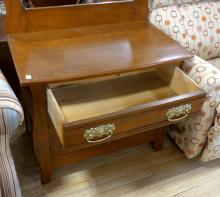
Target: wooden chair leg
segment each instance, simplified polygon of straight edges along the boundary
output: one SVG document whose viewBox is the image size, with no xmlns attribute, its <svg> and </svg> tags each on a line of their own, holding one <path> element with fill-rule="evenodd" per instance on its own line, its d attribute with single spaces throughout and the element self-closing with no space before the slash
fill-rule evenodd
<svg viewBox="0 0 220 197">
<path fill-rule="evenodd" d="M 159 151 L 163 149 L 163 147 L 165 136 L 165 129 L 163 126 L 162 128 L 158 128 L 156 132 L 156 135 L 153 143 L 152 144 L 153 149 L 157 151 Z"/>
</svg>

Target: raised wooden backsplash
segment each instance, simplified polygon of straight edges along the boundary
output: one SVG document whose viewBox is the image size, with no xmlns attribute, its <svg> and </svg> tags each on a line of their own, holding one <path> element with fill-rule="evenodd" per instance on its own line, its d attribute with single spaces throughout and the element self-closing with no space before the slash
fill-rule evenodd
<svg viewBox="0 0 220 197">
<path fill-rule="evenodd" d="M 23 4 L 22 0 L 4 0 L 7 9 L 6 28 L 8 34 L 14 33 L 42 31 L 55 29 L 59 29 L 79 27 L 93 25 L 98 25 L 114 23 L 119 23 L 139 20 L 140 19 L 146 19 L 147 15 L 147 1 L 143 0 L 127 1 L 107 3 L 92 4 L 80 5 L 81 6 L 72 5 L 64 6 L 66 5 L 47 7 L 25 8 Z"/>
</svg>

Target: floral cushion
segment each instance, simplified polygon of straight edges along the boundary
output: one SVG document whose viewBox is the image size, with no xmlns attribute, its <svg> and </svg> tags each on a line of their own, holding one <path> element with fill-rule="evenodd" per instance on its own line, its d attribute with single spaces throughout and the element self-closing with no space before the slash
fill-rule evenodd
<svg viewBox="0 0 220 197">
<path fill-rule="evenodd" d="M 183 151 L 184 151 L 188 158 L 192 158 L 198 156 L 204 148 L 207 139 L 207 135 L 215 117 L 216 112 L 216 108 L 220 103 L 220 71 L 212 65 L 199 57 L 195 56 L 189 60 L 185 61 L 182 68 L 184 72 L 188 74 L 188 76 L 196 82 L 199 87 L 207 92 L 207 96 L 202 108 L 202 110 L 200 114 L 184 120 L 177 124 L 176 126 L 169 129 L 169 133 L 170 135 Z"/>
<path fill-rule="evenodd" d="M 187 49 L 189 49 L 192 53 L 197 55 L 202 58 L 208 60 L 206 59 L 214 58 L 220 55 L 220 1 L 216 2 L 200 3 L 181 5 L 179 8 L 182 18 L 184 26 L 186 33 L 184 37 L 186 41 Z"/>
<path fill-rule="evenodd" d="M 199 87 L 207 92 L 207 96 L 199 115 L 186 119 L 169 128 L 169 134 L 178 145 L 185 153 L 188 158 L 192 158 L 201 155 L 201 161 L 208 161 L 213 159 L 220 158 L 220 89 L 220 62 L 220 54 L 220 1 L 214 2 L 200 2 L 177 5 L 173 5 L 165 7 L 161 7 L 154 10 L 150 13 L 149 18 L 150 22 L 162 31 L 178 42 L 184 47 L 201 58 L 196 56 L 184 62 L 182 69 L 191 79 L 197 83 Z M 210 59 L 208 63 L 202 59 Z"/>
<path fill-rule="evenodd" d="M 164 7 L 154 10 L 150 13 L 149 18 L 150 22 L 158 28 L 174 39 L 194 54 L 204 59 L 214 58 L 220 55 L 220 0 L 215 2 L 205 2 L 193 3 Z"/>
</svg>

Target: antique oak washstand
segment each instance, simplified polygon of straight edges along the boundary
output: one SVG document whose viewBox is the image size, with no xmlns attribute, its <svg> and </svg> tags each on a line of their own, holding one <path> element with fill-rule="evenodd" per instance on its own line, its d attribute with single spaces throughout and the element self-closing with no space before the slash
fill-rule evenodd
<svg viewBox="0 0 220 197">
<path fill-rule="evenodd" d="M 74 4 L 60 5 L 58 1 L 47 1 L 33 0 L 24 4 L 31 7 L 26 8 L 20 0 L 5 0 L 7 12 L 6 25 L 8 41 L 24 96 L 27 122 L 32 132 L 34 147 L 41 171 L 42 183 L 47 183 L 51 180 L 52 170 L 67 164 L 77 162 L 83 159 L 143 143 L 151 142 L 156 150 L 160 150 L 163 144 L 164 136 L 164 127 L 191 115 L 199 112 L 204 101 L 205 93 L 179 69 L 183 61 L 192 56 L 189 52 L 147 22 L 147 2 L 142 0 L 72 5 Z"/>
</svg>

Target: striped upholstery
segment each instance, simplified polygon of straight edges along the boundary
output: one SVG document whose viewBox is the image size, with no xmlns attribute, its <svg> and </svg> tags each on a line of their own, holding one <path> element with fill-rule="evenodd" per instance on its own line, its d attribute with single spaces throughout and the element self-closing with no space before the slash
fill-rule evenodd
<svg viewBox="0 0 220 197">
<path fill-rule="evenodd" d="M 0 0 L 0 15 L 6 15 L 6 11 L 3 1 Z"/>
<path fill-rule="evenodd" d="M 23 115 L 23 111 L 21 106 L 6 80 L 0 71 L 0 196 L 11 197 L 20 197 L 21 193 L 19 183 L 16 172 L 13 159 L 11 153 L 9 142 L 10 136 L 12 136 L 15 130 L 24 119 Z"/>
</svg>

